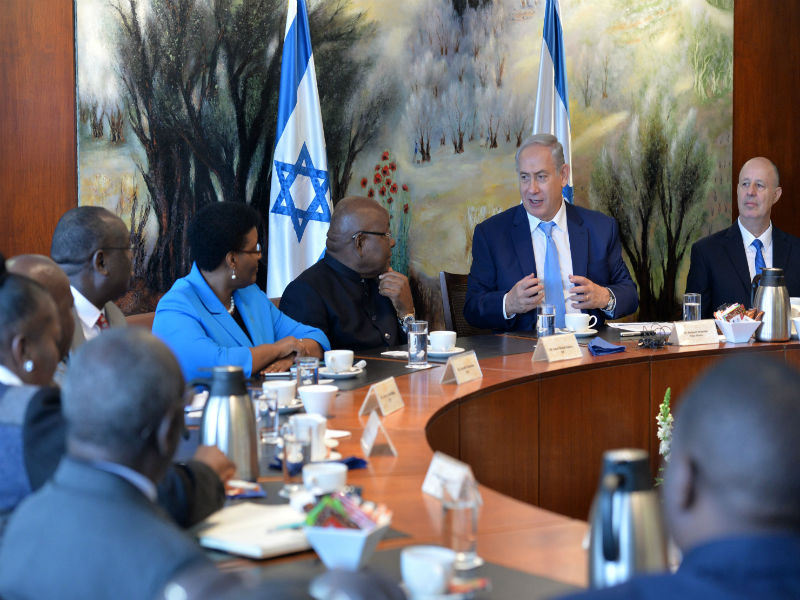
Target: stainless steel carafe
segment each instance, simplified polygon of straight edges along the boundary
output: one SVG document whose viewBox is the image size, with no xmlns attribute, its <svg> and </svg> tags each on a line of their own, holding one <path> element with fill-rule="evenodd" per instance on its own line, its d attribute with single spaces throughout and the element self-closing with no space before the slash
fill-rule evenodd
<svg viewBox="0 0 800 600">
<path fill-rule="evenodd" d="M 666 539 L 658 497 L 652 486 L 653 479 L 650 473 L 648 452 L 638 449 L 619 449 L 605 452 L 599 488 L 592 505 L 590 517 L 589 581 L 592 588 L 601 588 L 624 582 L 637 573 L 667 570 Z"/>
<path fill-rule="evenodd" d="M 259 475 L 255 418 L 253 406 L 247 391 L 241 366 L 217 366 L 212 369 L 209 397 L 203 411 L 200 435 L 201 445 L 216 445 L 236 465 L 238 478 L 255 481 Z"/>
<path fill-rule="evenodd" d="M 756 275 L 753 284 L 757 285 L 752 306 L 764 312 L 762 323 L 756 333 L 757 340 L 772 342 L 789 340 L 791 331 L 790 322 L 791 315 L 790 304 L 790 299 L 782 268 L 764 268 L 760 275 Z"/>
</svg>

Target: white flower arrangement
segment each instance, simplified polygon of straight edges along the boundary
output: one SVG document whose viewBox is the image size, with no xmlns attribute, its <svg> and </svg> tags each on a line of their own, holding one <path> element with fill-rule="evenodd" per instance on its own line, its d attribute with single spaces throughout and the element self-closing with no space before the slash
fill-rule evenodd
<svg viewBox="0 0 800 600">
<path fill-rule="evenodd" d="M 657 436 L 660 441 L 659 446 L 659 454 L 663 457 L 664 463 L 669 462 L 673 424 L 673 417 L 670 410 L 671 388 L 667 388 L 664 398 L 659 408 L 659 412 L 656 417 L 658 427 Z M 656 485 L 660 485 L 664 480 L 660 476 L 656 478 Z M 663 470 L 663 465 L 659 467 L 659 475 Z"/>
</svg>

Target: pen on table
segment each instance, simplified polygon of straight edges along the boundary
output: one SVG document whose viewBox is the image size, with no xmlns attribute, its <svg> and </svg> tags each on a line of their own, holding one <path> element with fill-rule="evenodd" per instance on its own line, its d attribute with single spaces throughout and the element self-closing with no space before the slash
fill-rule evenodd
<svg viewBox="0 0 800 600">
<path fill-rule="evenodd" d="M 641 336 L 643 332 L 629 331 L 621 331 L 619 334 L 620 337 L 630 337 Z"/>
</svg>

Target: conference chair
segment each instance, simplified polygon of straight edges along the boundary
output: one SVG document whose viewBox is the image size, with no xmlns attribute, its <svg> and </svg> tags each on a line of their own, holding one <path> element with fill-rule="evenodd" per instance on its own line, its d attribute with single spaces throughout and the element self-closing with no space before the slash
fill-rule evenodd
<svg viewBox="0 0 800 600">
<path fill-rule="evenodd" d="M 491 333 L 491 330 L 477 328 L 471 325 L 465 320 L 463 312 L 467 287 L 467 275 L 440 271 L 439 278 L 442 298 L 445 329 L 456 332 L 459 337 Z"/>
</svg>

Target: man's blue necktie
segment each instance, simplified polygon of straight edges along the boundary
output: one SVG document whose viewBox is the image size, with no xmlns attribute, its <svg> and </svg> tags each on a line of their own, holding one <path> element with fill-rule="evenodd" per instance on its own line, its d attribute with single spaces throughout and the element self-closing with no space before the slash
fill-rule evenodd
<svg viewBox="0 0 800 600">
<path fill-rule="evenodd" d="M 557 248 L 552 236 L 552 230 L 555 225 L 555 222 L 540 222 L 539 225 L 546 237 L 546 250 L 544 272 L 545 301 L 549 304 L 554 304 L 556 313 L 556 327 L 561 328 L 565 328 L 565 303 L 562 284 L 561 273 Z"/>
<path fill-rule="evenodd" d="M 756 238 L 751 244 L 756 250 L 755 262 L 754 263 L 756 276 L 762 273 L 762 269 L 766 268 L 766 264 L 762 252 L 763 244 L 760 240 Z"/>
</svg>

